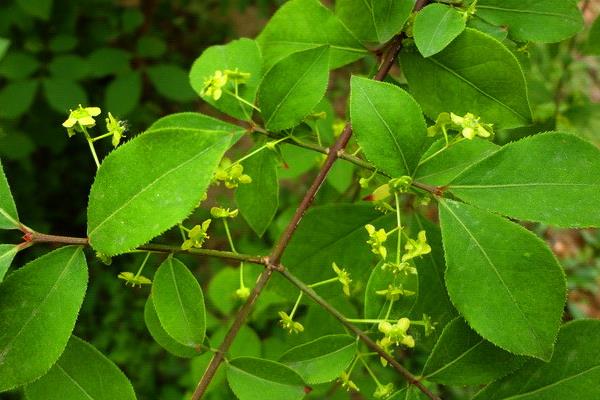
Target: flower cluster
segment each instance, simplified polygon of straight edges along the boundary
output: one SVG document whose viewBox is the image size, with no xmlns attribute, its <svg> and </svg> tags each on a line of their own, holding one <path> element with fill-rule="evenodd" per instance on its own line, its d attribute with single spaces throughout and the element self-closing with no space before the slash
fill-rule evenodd
<svg viewBox="0 0 600 400">
<path fill-rule="evenodd" d="M 200 225 L 196 225 L 191 229 L 187 233 L 188 237 L 181 246 L 181 250 L 188 250 L 192 248 L 201 248 L 205 240 L 209 238 L 208 231 L 211 221 L 209 218 Z"/>
<path fill-rule="evenodd" d="M 278 313 L 280 317 L 280 323 L 284 329 L 288 330 L 290 334 L 293 333 L 299 333 L 304 331 L 304 329 L 303 325 L 298 322 L 294 321 L 293 320 L 292 316 L 291 316 L 286 313 L 282 311 L 279 311 Z"/>
<path fill-rule="evenodd" d="M 252 178 L 250 176 L 243 173 L 243 166 L 240 164 L 232 164 L 230 160 L 224 157 L 215 173 L 214 180 L 217 182 L 224 182 L 224 184 L 228 189 L 232 189 L 237 187 L 241 184 L 248 184 L 252 182 Z"/>
<path fill-rule="evenodd" d="M 367 240 L 367 244 L 371 245 L 371 249 L 373 253 L 378 255 L 385 260 L 387 256 L 387 249 L 383 244 L 387 239 L 387 235 L 386 231 L 382 228 L 378 230 L 371 224 L 368 224 L 364 226 L 369 235 L 369 240 Z"/>
</svg>

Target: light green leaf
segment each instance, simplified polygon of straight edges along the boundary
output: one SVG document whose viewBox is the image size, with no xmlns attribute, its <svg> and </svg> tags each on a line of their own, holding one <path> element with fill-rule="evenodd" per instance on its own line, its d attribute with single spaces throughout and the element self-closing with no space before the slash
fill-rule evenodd
<svg viewBox="0 0 600 400">
<path fill-rule="evenodd" d="M 293 53 L 325 45 L 330 45 L 330 68 L 338 68 L 365 56 L 369 53 L 362 45 L 331 11 L 322 5 L 319 0 L 291 0 L 281 7 L 271 19 L 257 39 L 262 51 L 265 62 L 265 70 L 273 66 L 276 62 Z"/>
<path fill-rule="evenodd" d="M 240 357 L 232 360 L 227 366 L 227 379 L 230 387 L 239 400 L 279 400 L 283 399 L 290 400 L 301 399 L 305 396 L 304 387 L 304 383 L 301 377 L 295 371 L 284 365 L 276 362 L 263 359 L 247 357 Z"/>
<path fill-rule="evenodd" d="M 25 11 L 32 16 L 45 20 L 48 20 L 50 16 L 52 10 L 53 0 L 17 0 L 17 4 Z"/>
<path fill-rule="evenodd" d="M 262 236 L 272 221 L 277 211 L 279 203 L 279 185 L 277 172 L 279 162 L 275 153 L 269 149 L 265 149 L 243 162 L 244 169 L 244 173 L 250 176 L 253 181 L 249 184 L 244 184 L 239 186 L 236 191 L 235 199 L 240 212 L 248 224 L 254 231 L 257 235 Z"/>
<path fill-rule="evenodd" d="M 215 71 L 234 70 L 238 69 L 242 72 L 249 73 L 250 77 L 239 85 L 238 95 L 249 103 L 254 104 L 256 93 L 262 77 L 262 57 L 257 43 L 253 40 L 243 38 L 229 43 L 225 45 L 208 47 L 192 65 L 189 76 L 191 85 L 198 95 L 202 95 L 206 79 L 214 75 Z M 210 96 L 202 96 L 203 100 L 225 113 L 239 119 L 249 120 L 253 112 L 251 107 L 234 98 L 231 94 L 223 93 L 222 97 L 216 101 Z M 224 88 L 234 93 L 234 85 L 231 79 Z"/>
<path fill-rule="evenodd" d="M 339 0 L 335 2 L 335 13 L 338 17 L 362 42 L 383 44 L 390 40 L 394 35 L 400 33 L 413 9 L 415 0 Z"/>
<path fill-rule="evenodd" d="M 5 38 L 1 37 L 0 38 L 0 61 L 3 58 L 10 45 L 11 41 Z"/>
<path fill-rule="evenodd" d="M 364 316 L 365 319 L 377 319 L 384 318 L 389 311 L 388 319 L 398 319 L 410 313 L 418 298 L 419 284 L 418 274 L 405 274 L 401 273 L 395 274 L 388 268 L 383 270 L 380 263 L 373 268 L 365 289 Z M 412 294 L 407 293 L 394 302 L 390 310 L 390 301 L 385 296 L 376 292 L 386 290 L 390 285 L 401 288 L 412 293 Z M 394 250 L 393 254 L 388 254 L 390 261 L 394 259 L 396 253 Z M 388 250 L 392 250 L 390 245 Z"/>
<path fill-rule="evenodd" d="M 160 266 L 156 272 L 152 286 L 152 299 L 156 313 L 161 325 L 169 336 L 185 346 L 198 348 L 203 343 L 206 330 L 206 314 L 202 289 L 194 276 L 184 264 L 178 260 L 169 256 Z"/>
<path fill-rule="evenodd" d="M 21 249 L 19 245 L 5 244 L 0 244 L 0 283 L 3 280 L 10 266 L 13 259 L 17 252 Z"/>
<path fill-rule="evenodd" d="M 351 91 L 350 110 L 353 131 L 366 157 L 378 168 L 394 177 L 412 174 L 422 153 L 422 148 L 427 135 L 425 122 L 420 107 L 408 93 L 396 86 L 387 83 L 379 82 L 364 78 L 353 76 L 351 82 Z"/>
<path fill-rule="evenodd" d="M 468 168 L 497 151 L 500 147 L 487 140 L 475 138 L 472 140 L 465 140 L 455 144 L 443 150 L 445 143 L 443 138 L 433 144 L 428 151 L 424 154 L 415 174 L 415 181 L 432 185 L 443 186 L 448 184 Z M 434 157 L 428 158 L 438 152 Z"/>
<path fill-rule="evenodd" d="M 24 79 L 30 76 L 39 69 L 40 64 L 38 60 L 30 54 L 28 53 L 16 51 L 9 51 L 0 63 L 0 76 L 1 76 L 10 80 L 17 80 Z"/>
<path fill-rule="evenodd" d="M 280 357 L 279 361 L 296 371 L 308 384 L 316 384 L 330 382 L 338 378 L 343 371 L 349 366 L 356 354 L 357 348 L 357 343 L 356 339 L 348 335 L 327 335 L 313 341 L 295 347 L 289 350 Z"/>
<path fill-rule="evenodd" d="M 144 319 L 146 326 L 152 337 L 158 344 L 170 353 L 176 356 L 186 358 L 190 358 L 200 354 L 193 346 L 187 346 L 182 344 L 171 338 L 162 326 L 157 315 L 152 298 L 151 294 L 145 303 L 144 312 Z"/>
<path fill-rule="evenodd" d="M 26 113 L 31 107 L 36 95 L 38 86 L 38 82 L 34 80 L 26 80 L 24 81 L 12 81 L 5 85 L 0 91 L 0 118 L 12 119 L 17 118 Z"/>
<path fill-rule="evenodd" d="M 550 132 L 533 136 L 505 145 L 502 149 L 469 168 L 460 175 L 448 186 L 448 190 L 463 200 L 479 207 L 506 215 L 513 218 L 542 222 L 554 225 L 572 227 L 600 226 L 600 214 L 597 210 L 600 196 L 600 150 L 588 142 L 575 136 L 563 133 Z"/>
<path fill-rule="evenodd" d="M 429 57 L 438 53 L 454 40 L 458 35 L 464 31 L 466 24 L 466 20 L 465 16 L 453 8 L 443 4 L 435 3 L 427 6 L 417 13 L 414 23 L 413 29 L 413 33 L 416 45 L 423 57 Z"/>
<path fill-rule="evenodd" d="M 1 161 L 0 162 L 0 229 L 19 229 L 19 219 L 16 207 L 6 176 L 5 176 Z"/>
<path fill-rule="evenodd" d="M 59 78 L 51 78 L 43 80 L 43 87 L 45 96 L 48 103 L 56 112 L 67 115 L 69 110 L 77 107 L 78 103 L 84 106 L 88 105 L 88 98 L 84 90 L 81 85 L 69 79 Z"/>
<path fill-rule="evenodd" d="M 89 73 L 89 66 L 87 60 L 79 56 L 71 54 L 66 55 L 59 55 L 53 58 L 51 62 L 48 64 L 48 68 L 52 76 L 71 80 L 80 80 L 87 77 Z"/>
<path fill-rule="evenodd" d="M 441 200 L 439 210 L 447 266 L 446 275 L 446 284 L 451 300 L 473 329 L 486 339 L 504 349 L 516 354 L 532 356 L 547 361 L 551 357 L 565 302 L 566 286 L 563 270 L 550 250 L 542 240 L 519 225 L 494 214 L 452 200 Z"/>
<path fill-rule="evenodd" d="M 441 52 L 431 57 L 424 58 L 413 48 L 405 48 L 401 55 L 401 63 L 409 85 L 411 93 L 422 107 L 426 115 L 434 121 L 441 112 L 453 112 L 461 116 L 470 112 L 480 117 L 484 123 L 492 123 L 496 127 L 510 128 L 530 124 L 531 114 L 527 94 L 526 82 L 520 65 L 515 56 L 500 42 L 481 32 L 468 28 Z"/>
<path fill-rule="evenodd" d="M 502 42 L 506 39 L 508 35 L 508 31 L 506 27 L 492 25 L 475 15 L 468 19 L 467 27 L 475 29 L 487 34 L 498 40 Z"/>
<path fill-rule="evenodd" d="M 508 26 L 510 36 L 517 41 L 534 41 L 546 43 L 559 42 L 574 35 L 583 29 L 583 19 L 575 0 L 546 0 L 542 1 L 532 0 L 480 0 L 476 7 L 476 15 L 495 25 Z"/>
<path fill-rule="evenodd" d="M 584 47 L 585 53 L 591 55 L 596 55 L 596 56 L 600 55 L 600 19 L 598 16 L 594 21 L 590 29 L 588 36 L 587 41 Z"/>
<path fill-rule="evenodd" d="M 244 325 L 238 332 L 228 351 L 229 356 L 230 358 L 243 357 L 261 357 L 261 339 L 256 332 L 246 325 Z M 210 338 L 210 343 L 218 344 L 223 342 L 228 332 L 230 327 L 226 325 L 224 325 L 217 330 Z"/>
<path fill-rule="evenodd" d="M 132 385 L 122 371 L 110 360 L 93 346 L 77 337 L 72 336 L 60 358 L 47 374 L 25 388 L 25 393 L 28 400 L 135 400 L 136 398 Z"/>
<path fill-rule="evenodd" d="M 329 49 L 323 46 L 291 54 L 277 63 L 266 74 L 259 88 L 258 99 L 262 115 L 267 129 L 277 131 L 290 128 L 302 122 L 303 118 L 309 114 L 322 99 L 326 91 L 329 77 L 328 59 Z"/>
<path fill-rule="evenodd" d="M 458 317 L 446 326 L 428 359 L 422 374 L 428 381 L 450 385 L 474 385 L 487 383 L 506 375 L 518 368 L 526 361 L 525 357 L 513 355 L 495 346 L 478 335 L 468 326 L 462 318 Z"/>
<path fill-rule="evenodd" d="M 105 109 L 116 116 L 123 117 L 131 113 L 137 106 L 140 100 L 142 92 L 142 79 L 140 73 L 136 71 L 116 76 L 106 88 L 105 97 Z"/>
<path fill-rule="evenodd" d="M 503 399 L 536 400 L 574 399 L 593 400 L 600 398 L 600 342 L 600 320 L 576 320 L 563 325 L 559 333 L 556 345 L 556 349 L 551 360 L 547 363 L 536 360 L 530 360 L 520 369 L 508 376 L 489 385 L 475 396 L 475 400 L 498 400 Z"/>
<path fill-rule="evenodd" d="M 232 138 L 229 132 L 183 128 L 165 128 L 152 130 L 131 140 L 118 148 L 106 157 L 98 171 L 90 195 L 88 207 L 88 237 L 93 248 L 101 253 L 112 255 L 123 253 L 147 242 L 187 217 L 199 203 L 209 184 L 223 154 L 228 147 Z"/>
<path fill-rule="evenodd" d="M 74 326 L 87 286 L 87 267 L 82 247 L 67 246 L 54 251 L 29 263 L 24 267 L 9 275 L 0 287 L 0 393 L 28 383 L 44 375 L 58 359 L 66 346 Z"/>
<path fill-rule="evenodd" d="M 187 102 L 197 98 L 190 85 L 187 72 L 179 66 L 174 64 L 159 64 L 147 68 L 146 72 L 150 81 L 159 94 L 170 100 L 181 102 Z"/>
</svg>

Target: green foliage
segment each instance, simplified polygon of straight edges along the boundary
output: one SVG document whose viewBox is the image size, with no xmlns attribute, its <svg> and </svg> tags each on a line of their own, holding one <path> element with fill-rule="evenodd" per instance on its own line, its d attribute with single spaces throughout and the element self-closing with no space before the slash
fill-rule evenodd
<svg viewBox="0 0 600 400">
<path fill-rule="evenodd" d="M 18 228 L 19 220 L 15 203 L 11 193 L 10 188 L 1 163 L 0 164 L 0 229 L 13 229 Z"/>
<path fill-rule="evenodd" d="M 49 371 L 46 375 L 25 387 L 25 392 L 28 399 L 33 400 L 45 399 L 49 400 L 106 399 L 136 400 L 136 398 L 132 385 L 120 369 L 94 347 L 88 343 L 76 337 L 72 336 L 60 358 Z"/>
<path fill-rule="evenodd" d="M 16 254 L 19 250 L 19 246 L 17 245 L 4 244 L 0 244 L 0 282 L 3 280 L 10 266 L 12 261 Z"/>
<path fill-rule="evenodd" d="M 416 45 L 423 57 L 429 57 L 441 51 L 456 38 L 459 34 L 463 32 L 466 26 L 465 16 L 464 16 L 453 8 L 442 4 L 431 4 L 418 13 L 414 22 L 413 33 Z"/>
<path fill-rule="evenodd" d="M 18 387 L 31 382 L 45 374 L 61 355 L 71 335 L 87 286 L 87 268 L 85 258 L 81 247 L 63 247 L 35 260 L 7 277 L 0 287 L 0 381 L 0 392 Z"/>
</svg>

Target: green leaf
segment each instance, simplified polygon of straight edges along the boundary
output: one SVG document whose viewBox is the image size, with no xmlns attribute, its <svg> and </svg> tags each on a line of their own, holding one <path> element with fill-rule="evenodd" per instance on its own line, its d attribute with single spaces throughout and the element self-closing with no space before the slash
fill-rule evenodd
<svg viewBox="0 0 600 400">
<path fill-rule="evenodd" d="M 412 174 L 422 153 L 422 148 L 427 135 L 425 122 L 420 107 L 408 93 L 396 86 L 387 83 L 379 82 L 364 78 L 353 76 L 351 82 L 351 91 L 350 110 L 353 131 L 366 157 L 378 168 L 394 177 Z"/>
<path fill-rule="evenodd" d="M 67 34 L 58 34 L 50 39 L 49 44 L 49 48 L 52 52 L 56 53 L 60 53 L 69 52 L 73 50 L 77 47 L 78 41 L 77 37 Z"/>
<path fill-rule="evenodd" d="M 23 81 L 16 81 L 10 82 L 0 90 L 0 118 L 12 119 L 20 117 L 30 109 L 36 95 L 38 86 L 38 82 L 34 80 L 27 80 Z"/>
<path fill-rule="evenodd" d="M 162 326 L 157 315 L 152 298 L 151 294 L 145 303 L 144 312 L 144 319 L 146 326 L 152 337 L 158 344 L 170 353 L 179 357 L 190 358 L 200 354 L 193 346 L 187 346 L 182 344 L 171 338 Z"/>
<path fill-rule="evenodd" d="M 453 112 L 461 116 L 470 112 L 480 117 L 484 123 L 491 123 L 498 127 L 508 128 L 528 125 L 532 117 L 528 101 L 526 84 L 522 69 L 514 55 L 500 42 L 481 32 L 468 28 L 442 51 L 432 57 L 424 58 L 413 48 L 405 48 L 401 55 L 401 63 L 409 85 L 411 93 L 422 107 L 426 115 L 434 121 L 441 112 Z"/>
<path fill-rule="evenodd" d="M 503 26 L 496 26 L 489 23 L 474 15 L 467 21 L 467 27 L 475 29 L 487 34 L 496 39 L 502 42 L 507 38 L 508 34 L 507 28 Z"/>
<path fill-rule="evenodd" d="M 596 55 L 596 56 L 600 55 L 600 18 L 597 17 L 594 21 L 590 29 L 588 37 L 584 47 L 585 53 L 591 55 Z M 0 52 L 0 59 L 1 57 L 1 50 Z"/>
<path fill-rule="evenodd" d="M 206 329 L 206 314 L 202 289 L 194 276 L 184 264 L 176 259 L 169 257 L 160 265 L 155 274 L 152 286 L 152 299 L 157 316 L 166 333 L 177 342 L 189 347 L 199 348 L 204 340 Z"/>
<path fill-rule="evenodd" d="M 231 133 L 219 131 L 183 128 L 166 128 L 152 130 L 131 140 L 118 148 L 106 157 L 98 171 L 91 190 L 88 207 L 88 235 L 92 248 L 107 255 L 116 255 L 130 250 L 147 242 L 187 217 L 199 203 L 209 184 L 223 154 L 228 147 L 232 138 Z"/>
<path fill-rule="evenodd" d="M 0 37 L 0 60 L 2 60 L 2 59 L 6 53 L 9 47 L 11 42 L 8 39 Z"/>
<path fill-rule="evenodd" d="M 123 49 L 103 47 L 92 52 L 88 57 L 88 63 L 90 71 L 90 75 L 94 77 L 104 77 L 108 75 L 119 74 L 128 72 L 131 70 L 130 66 L 130 62 L 132 55 Z"/>
<path fill-rule="evenodd" d="M 19 229 L 19 219 L 16 207 L 6 176 L 5 176 L 1 161 L 0 162 L 0 229 Z"/>
<path fill-rule="evenodd" d="M 0 76 L 1 76 L 10 80 L 17 80 L 24 79 L 30 76 L 39 69 L 40 64 L 38 60 L 28 53 L 13 51 L 7 53 L 0 63 Z"/>
<path fill-rule="evenodd" d="M 17 4 L 26 12 L 32 16 L 45 20 L 48 20 L 50 16 L 52 10 L 53 0 L 17 0 Z"/>
<path fill-rule="evenodd" d="M 304 383 L 301 377 L 295 371 L 284 365 L 276 362 L 263 359 L 247 357 L 240 357 L 232 360 L 227 366 L 227 379 L 230 387 L 239 400 L 279 400 L 283 399 L 290 400 L 301 399 L 305 396 L 304 387 Z"/>
<path fill-rule="evenodd" d="M 546 363 L 536 360 L 530 360 L 520 369 L 508 376 L 489 385 L 475 396 L 475 400 L 492 400 L 509 399 L 538 400 L 571 399 L 593 400 L 600 397 L 600 341 L 600 320 L 577 320 L 563 325 L 559 333 L 556 345 L 556 349 L 550 362 Z"/>
<path fill-rule="evenodd" d="M 422 374 L 428 381 L 449 385 L 474 385 L 487 383 L 506 375 L 518 368 L 527 360 L 521 356 L 516 356 L 499 348 L 477 335 L 465 322 L 462 318 L 458 317 L 446 326 L 428 359 Z"/>
<path fill-rule="evenodd" d="M 174 64 L 159 64 L 147 68 L 146 72 L 150 81 L 159 94 L 170 100 L 181 102 L 188 102 L 197 98 L 190 85 L 187 72 L 179 66 Z"/>
<path fill-rule="evenodd" d="M 251 184 L 244 184 L 239 186 L 236 191 L 235 199 L 240 212 L 248 224 L 258 236 L 262 236 L 272 221 L 277 211 L 279 203 L 279 184 L 277 172 L 279 162 L 275 152 L 265 149 L 243 162 L 244 169 L 244 173 L 249 175 L 252 179 Z"/>
<path fill-rule="evenodd" d="M 142 92 L 142 81 L 141 74 L 136 71 L 123 74 L 118 76 L 108 84 L 105 94 L 105 109 L 109 111 L 113 114 L 122 117 L 131 113 L 138 106 Z"/>
<path fill-rule="evenodd" d="M 457 36 L 463 32 L 466 26 L 466 20 L 465 16 L 453 8 L 443 4 L 436 3 L 427 6 L 417 13 L 413 27 L 413 33 L 416 45 L 423 57 L 429 57 L 438 53 L 451 43 Z"/>
<path fill-rule="evenodd" d="M 357 347 L 357 343 L 355 338 L 348 335 L 327 335 L 313 341 L 295 347 L 289 350 L 280 357 L 279 361 L 296 371 L 308 384 L 316 384 L 330 382 L 338 378 L 343 371 L 348 367 L 356 355 Z"/>
<path fill-rule="evenodd" d="M 395 215 L 383 215 L 374 209 L 372 204 L 360 203 L 358 204 L 335 204 L 316 207 L 311 208 L 303 218 L 283 255 L 282 262 L 292 273 L 301 272 L 304 282 L 318 282 L 335 276 L 331 266 L 333 262 L 350 272 L 353 282 L 366 282 L 371 271 L 367 266 L 375 264 L 375 257 L 367 243 L 368 235 L 364 227 L 368 223 L 378 228 L 391 229 L 395 226 Z M 342 291 L 341 285 L 318 288 L 320 294 L 333 293 L 337 296 L 341 295 Z"/>
<path fill-rule="evenodd" d="M 501 149 L 465 171 L 451 182 L 448 188 L 453 194 L 474 205 L 518 219 L 537 221 L 560 226 L 575 227 L 600 226 L 600 215 L 597 211 L 600 194 L 600 150 L 589 142 L 569 134 L 550 132 L 529 137 L 506 145 Z"/>
<path fill-rule="evenodd" d="M 139 56 L 147 58 L 157 59 L 164 55 L 167 50 L 167 45 L 164 40 L 158 37 L 145 35 L 140 38 L 136 45 L 136 51 Z"/>
<path fill-rule="evenodd" d="M 77 337 L 72 336 L 60 358 L 47 374 L 33 383 L 25 387 L 25 393 L 28 400 L 106 400 L 110 399 L 127 400 L 135 400 L 136 398 L 132 385 L 122 371 L 110 360 L 93 346 Z"/>
<path fill-rule="evenodd" d="M 57 78 L 63 78 L 71 80 L 80 80 L 87 77 L 89 73 L 89 68 L 87 60 L 79 56 L 71 54 L 66 55 L 61 55 L 57 56 L 48 64 L 48 68 L 51 74 L 52 75 Z"/>
<path fill-rule="evenodd" d="M 441 200 L 439 209 L 441 226 L 447 265 L 446 284 L 451 300 L 470 325 L 477 333 L 498 346 L 515 354 L 528 355 L 548 361 L 551 357 L 565 302 L 566 286 L 563 270 L 550 250 L 542 240 L 519 225 L 494 214 L 452 200 Z"/>
<path fill-rule="evenodd" d="M 29 263 L 24 267 L 9 275 L 0 287 L 0 392 L 12 389 L 30 382 L 45 374 L 58 359 L 66 346 L 74 326 L 87 286 L 87 267 L 82 247 L 67 246 L 54 251 Z"/>
<path fill-rule="evenodd" d="M 398 319 L 410 313 L 417 300 L 419 288 L 419 280 L 417 274 L 405 274 L 401 273 L 395 274 L 388 268 L 383 270 L 380 263 L 373 268 L 365 289 L 364 316 L 365 319 L 376 319 L 385 318 L 389 308 L 389 319 Z M 377 294 L 376 291 L 385 291 L 391 285 L 414 293 L 400 296 L 400 298 L 394 302 L 390 310 L 390 304 L 385 295 Z M 387 254 L 391 261 L 394 259 L 396 253 L 394 250 L 393 254 Z M 390 245 L 386 246 L 391 250 Z"/>
<path fill-rule="evenodd" d="M 445 143 L 443 138 L 434 143 L 430 148 L 423 156 L 415 174 L 415 181 L 432 185 L 443 186 L 448 184 L 464 171 L 481 160 L 489 156 L 500 149 L 499 146 L 487 140 L 476 138 L 472 140 L 465 140 L 455 144 L 443 150 Z"/>
<path fill-rule="evenodd" d="M 252 105 L 255 101 L 257 90 L 262 78 L 262 57 L 257 42 L 253 40 L 244 38 L 219 46 L 212 46 L 206 49 L 194 63 L 191 68 L 189 77 L 192 88 L 201 96 L 207 79 L 214 75 L 215 71 L 234 70 L 238 69 L 242 72 L 249 73 L 250 77 L 242 84 L 238 85 L 238 95 Z M 244 104 L 227 93 L 223 93 L 222 97 L 216 101 L 210 96 L 202 96 L 203 100 L 225 113 L 239 119 L 249 120 L 253 112 L 252 108 Z M 234 85 L 230 80 L 225 88 L 234 93 Z"/>
<path fill-rule="evenodd" d="M 327 47 L 323 46 L 291 54 L 274 65 L 266 74 L 259 88 L 258 99 L 265 125 L 268 130 L 278 131 L 290 128 L 300 123 L 309 114 L 322 99 L 326 91 L 329 77 L 328 58 L 329 51 Z"/>
<path fill-rule="evenodd" d="M 256 332 L 246 325 L 245 325 L 240 328 L 228 351 L 228 353 L 230 358 L 243 357 L 261 357 L 261 339 Z M 229 326 L 225 325 L 216 330 L 210 339 L 210 343 L 218 344 L 223 342 L 229 330 Z"/>
<path fill-rule="evenodd" d="M 480 0 L 476 7 L 476 15 L 494 25 L 507 26 L 511 37 L 516 40 L 524 42 L 533 41 L 546 43 L 559 42 L 574 35 L 583 29 L 583 19 L 576 2 L 572 0 L 546 0 L 542 1 L 530 0 Z"/>
<path fill-rule="evenodd" d="M 0 244 L 0 283 L 3 280 L 10 266 L 13 259 L 17 252 L 21 249 L 19 245 L 5 244 Z"/>
<path fill-rule="evenodd" d="M 361 1 L 351 0 L 339 0 L 335 2 L 335 13 L 338 17 L 362 42 L 369 43 L 377 43 L 382 44 L 388 42 L 392 37 L 400 32 L 404 26 L 413 9 L 415 1 L 397 0 L 365 0 Z"/>
<path fill-rule="evenodd" d="M 257 39 L 262 51 L 265 62 L 265 70 L 272 66 L 278 61 L 290 54 L 324 45 L 330 45 L 329 62 L 330 68 L 338 68 L 366 56 L 368 52 L 362 45 L 331 11 L 322 5 L 319 0 L 291 0 L 281 7 L 271 19 Z"/>
<path fill-rule="evenodd" d="M 69 110 L 77 107 L 78 103 L 84 106 L 88 105 L 88 98 L 84 90 L 81 85 L 71 80 L 62 78 L 51 78 L 43 80 L 43 88 L 46 99 L 51 108 L 60 113 L 67 115 Z"/>
</svg>

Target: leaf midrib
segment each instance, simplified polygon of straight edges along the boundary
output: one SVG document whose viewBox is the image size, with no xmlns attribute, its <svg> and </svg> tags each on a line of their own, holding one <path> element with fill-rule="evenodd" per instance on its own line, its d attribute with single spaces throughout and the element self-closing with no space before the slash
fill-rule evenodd
<svg viewBox="0 0 600 400">
<path fill-rule="evenodd" d="M 477 5 L 477 9 L 486 9 L 503 12 L 510 12 L 526 14 L 539 15 L 554 17 L 557 17 L 563 19 L 569 19 L 576 22 L 578 20 L 568 14 L 563 14 L 544 11 L 531 10 L 527 10 L 508 8 L 499 7 L 495 6 Z"/>
<path fill-rule="evenodd" d="M 76 379 L 69 374 L 60 364 L 61 363 L 57 362 L 56 365 L 59 370 L 73 383 L 75 387 L 81 391 L 85 396 L 91 400 L 94 400 L 94 397 L 93 397 L 86 391 L 84 387 L 79 384 Z"/>
<path fill-rule="evenodd" d="M 188 333 L 188 339 L 189 337 L 193 344 L 193 330 L 190 322 L 185 308 L 183 302 L 175 274 L 172 259 L 169 262 L 169 268 L 173 281 L 174 288 L 177 295 L 177 299 L 183 316 Z"/>
<path fill-rule="evenodd" d="M 434 376 L 439 374 L 440 372 L 445 370 L 459 361 L 473 351 L 482 344 L 484 343 L 484 339 L 481 339 L 481 340 L 469 348 L 454 359 L 443 366 L 426 375 L 426 378 L 430 378 Z"/>
<path fill-rule="evenodd" d="M 572 186 L 579 187 L 577 186 L 590 187 L 596 187 L 600 188 L 600 184 L 574 183 L 551 183 L 535 182 L 533 183 L 519 183 L 501 184 L 467 185 L 448 185 L 447 189 L 462 189 L 501 188 L 524 187 L 554 187 Z"/>
<path fill-rule="evenodd" d="M 445 13 L 443 17 L 439 20 L 433 33 L 430 38 L 429 42 L 426 47 L 426 53 L 430 55 L 433 46 L 432 45 L 437 39 L 438 32 L 443 23 L 447 22 L 446 21 L 450 16 L 452 12 L 455 12 L 450 8 L 448 8 Z"/>
</svg>

